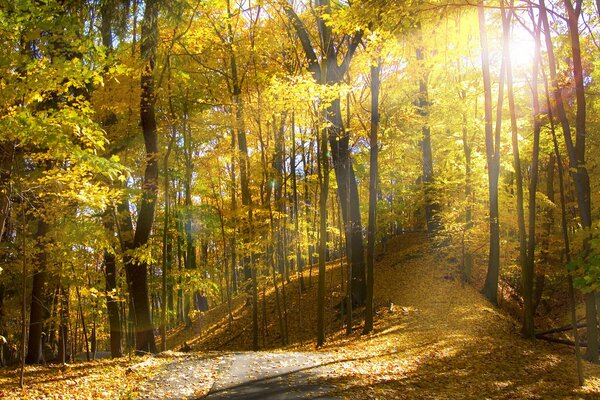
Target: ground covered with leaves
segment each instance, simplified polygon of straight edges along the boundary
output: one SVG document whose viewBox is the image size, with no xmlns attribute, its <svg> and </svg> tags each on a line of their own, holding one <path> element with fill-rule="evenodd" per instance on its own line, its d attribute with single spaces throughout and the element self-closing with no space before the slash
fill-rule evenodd
<svg viewBox="0 0 600 400">
<path fill-rule="evenodd" d="M 491 306 L 479 292 L 455 278 L 455 273 L 417 236 L 394 240 L 388 248 L 390 253 L 377 265 L 375 294 L 389 306 L 380 308 L 374 332 L 366 337 L 357 332 L 349 338 L 340 331 L 321 351 L 333 353 L 339 362 L 332 364 L 331 374 L 325 378 L 335 384 L 346 398 L 443 399 L 451 398 L 470 399 L 600 399 L 600 366 L 584 363 L 585 386 L 577 387 L 575 356 L 571 348 L 539 341 L 524 340 L 519 336 L 520 327 L 508 314 Z"/>
<path fill-rule="evenodd" d="M 319 352 L 319 366 L 311 376 L 343 398 L 362 399 L 600 399 L 600 366 L 584 363 L 585 385 L 578 388 L 573 349 L 562 345 L 521 339 L 519 324 L 507 313 L 490 305 L 475 288 L 461 283 L 456 272 L 431 248 L 424 235 L 408 234 L 390 241 L 384 254 L 376 266 L 375 286 L 377 312 L 374 333 L 361 335 L 360 310 L 355 314 L 354 332 L 348 336 L 336 306 L 343 297 L 342 277 L 344 272 L 339 262 L 329 263 L 327 273 L 327 343 Z M 230 351 L 251 350 L 251 309 L 241 296 L 233 300 L 230 320 L 227 306 L 223 305 L 199 316 L 191 327 L 173 330 L 168 340 L 169 347 L 177 349 L 185 342 L 195 351 L 188 354 L 166 352 L 163 356 L 85 362 L 64 366 L 26 367 L 26 387 L 22 392 L 18 387 L 18 370 L 3 370 L 0 374 L 0 397 L 41 399 L 46 398 L 198 398 L 219 385 L 219 363 L 231 356 Z M 274 289 L 262 291 L 260 298 L 260 344 L 262 350 L 304 352 L 315 351 L 316 321 L 316 278 L 307 270 L 304 275 L 307 290 L 299 293 L 296 276 L 285 282 L 286 307 L 283 307 L 283 286 L 278 284 L 279 308 Z"/>
<path fill-rule="evenodd" d="M 136 397 L 139 389 L 147 376 L 152 374 L 155 369 L 167 360 L 161 359 L 135 357 L 125 357 L 115 360 L 107 359 L 87 362 L 81 361 L 72 364 L 62 365 L 25 366 L 25 389 L 19 389 L 20 369 L 6 369 L 0 370 L 0 398 L 15 399 L 108 399 Z M 135 365 L 140 365 L 140 368 L 130 368 Z"/>
<path fill-rule="evenodd" d="M 327 285 L 328 341 L 319 351 L 327 355 L 327 367 L 321 375 L 323 382 L 337 386 L 339 396 L 355 399 L 446 399 L 450 398 L 465 399 L 595 399 L 600 398 L 600 366 L 584 363 L 585 385 L 578 388 L 574 353 L 572 348 L 561 345 L 521 339 L 519 324 L 509 313 L 494 307 L 473 287 L 460 281 L 458 272 L 446 262 L 421 234 L 408 234 L 391 240 L 376 267 L 375 286 L 377 315 L 374 332 L 366 336 L 361 334 L 360 311 L 355 315 L 354 333 L 348 336 L 334 306 L 342 299 L 341 277 L 343 273 L 337 261 L 328 265 Z M 288 350 L 313 351 L 315 347 L 316 327 L 316 282 L 313 276 L 313 285 L 299 297 L 296 282 L 292 281 L 287 288 L 289 308 L 293 310 L 301 303 L 301 312 L 288 314 Z M 224 315 L 221 323 L 203 328 L 204 334 L 191 339 L 198 349 L 222 349 L 249 350 L 251 345 L 250 311 L 243 308 L 237 308 L 230 328 Z M 281 347 L 281 341 L 273 290 L 263 301 L 269 311 L 261 313 L 261 343 L 267 350 Z"/>
</svg>

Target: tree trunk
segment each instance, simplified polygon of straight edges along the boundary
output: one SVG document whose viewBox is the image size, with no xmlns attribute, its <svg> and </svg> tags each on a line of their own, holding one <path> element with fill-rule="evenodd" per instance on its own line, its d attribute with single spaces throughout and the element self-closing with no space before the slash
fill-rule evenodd
<svg viewBox="0 0 600 400">
<path fill-rule="evenodd" d="M 109 327 L 111 355 L 113 358 L 122 356 L 121 339 L 121 323 L 118 303 L 115 299 L 117 288 L 117 284 L 116 280 L 117 276 L 116 257 L 113 251 L 107 249 L 104 252 L 104 269 L 106 293 L 106 298 L 107 314 L 109 321 Z M 114 233 L 114 223 L 111 216 L 107 212 L 103 217 L 103 222 L 105 230 L 111 238 Z"/>
<path fill-rule="evenodd" d="M 554 103 L 557 115 L 560 120 L 569 161 L 569 169 L 575 185 L 580 221 L 583 229 L 591 229 L 591 208 L 589 176 L 585 164 L 585 95 L 579 38 L 578 21 L 581 9 L 581 1 L 575 10 L 569 0 L 563 0 L 567 11 L 567 22 L 571 46 L 573 71 L 577 104 L 576 119 L 576 143 L 573 144 L 569 122 L 567 117 L 557 74 L 552 39 L 544 0 L 540 0 L 540 17 L 543 24 Z M 598 333 L 596 309 L 594 297 L 594 293 L 585 296 L 586 304 L 586 313 L 588 333 L 588 343 L 586 359 L 597 363 L 599 354 Z M 585 260 L 590 250 L 589 240 L 584 240 L 584 246 L 583 251 Z"/>
<path fill-rule="evenodd" d="M 6 141 L 2 141 L 0 144 L 0 238 L 4 238 L 4 234 L 5 232 L 10 209 L 11 183 L 11 178 L 14 156 L 14 143 Z"/>
<path fill-rule="evenodd" d="M 500 258 L 500 242 L 499 219 L 498 196 L 498 182 L 500 165 L 499 160 L 500 155 L 499 150 L 500 145 L 499 140 L 499 128 L 497 128 L 495 138 L 492 129 L 492 114 L 491 83 L 489 69 L 489 54 L 485 24 L 483 1 L 478 6 L 479 25 L 482 54 L 482 68 L 484 87 L 484 99 L 486 156 L 488 167 L 488 179 L 489 185 L 488 189 L 489 201 L 489 222 L 490 234 L 488 268 L 485 283 L 482 292 L 491 303 L 498 304 L 498 289 Z M 501 113 L 501 102 L 499 101 L 498 113 Z M 501 89 L 498 98 L 502 99 Z M 497 120 L 497 125 L 501 122 Z"/>
<path fill-rule="evenodd" d="M 329 187 L 329 160 L 327 152 L 327 128 L 322 128 L 320 133 L 319 144 L 319 167 L 318 172 L 320 185 L 319 208 L 319 255 L 318 259 L 319 271 L 317 299 L 317 347 L 323 346 L 325 339 L 324 314 L 325 306 L 325 278 L 326 270 L 325 263 L 327 243 L 327 202 Z"/>
<path fill-rule="evenodd" d="M 568 232 L 567 217 L 564 183 L 564 176 L 562 162 L 555 130 L 552 115 L 551 101 L 549 94 L 547 82 L 546 83 L 546 94 L 549 113 L 550 125 L 555 154 L 558 168 L 560 201 L 561 213 L 561 227 L 566 258 L 566 262 L 570 264 L 571 258 L 570 241 Z M 576 362 L 579 386 L 582 386 L 584 382 L 583 375 L 583 368 L 581 359 L 580 344 L 578 330 L 575 299 L 572 276 L 567 271 L 567 278 L 569 293 L 569 301 L 571 321 L 575 347 Z"/>
<path fill-rule="evenodd" d="M 293 208 L 294 230 L 295 247 L 296 257 L 296 266 L 299 279 L 299 290 L 301 294 L 305 289 L 304 279 L 302 274 L 304 265 L 300 244 L 299 217 L 299 205 L 297 185 L 296 160 L 296 153 L 295 128 L 295 115 L 292 113 L 291 124 L 291 143 L 292 145 L 290 161 L 290 170 L 292 182 Z"/>
<path fill-rule="evenodd" d="M 439 222 L 436 216 L 436 206 L 433 197 L 434 191 L 432 187 L 433 181 L 433 159 L 431 141 L 431 130 L 429 124 L 429 109 L 430 105 L 428 95 L 428 71 L 423 62 L 425 58 L 424 55 L 424 50 L 421 44 L 416 48 L 416 57 L 417 63 L 421 65 L 421 75 L 419 79 L 419 94 L 416 102 L 417 112 L 423 119 L 421 144 L 422 156 L 422 182 L 424 190 L 424 202 L 426 223 L 428 232 L 431 235 L 439 230 Z M 418 25 L 418 33 L 419 41 L 422 42 L 422 35 L 420 23 Z"/>
<path fill-rule="evenodd" d="M 197 264 L 195 240 L 193 233 L 192 188 L 192 145 L 191 129 L 188 123 L 187 99 L 184 100 L 183 121 L 183 125 L 182 129 L 183 133 L 185 168 L 185 178 L 184 182 L 185 198 L 184 207 L 185 205 L 184 218 L 185 240 L 186 246 L 185 255 L 185 269 L 191 272 L 197 269 Z M 190 312 L 193 307 L 194 301 L 194 290 L 190 288 L 184 292 L 184 310 L 183 314 L 186 326 L 190 327 L 192 323 L 190 316 Z"/>
<path fill-rule="evenodd" d="M 115 292 L 117 289 L 116 277 L 117 273 L 116 268 L 116 259 L 114 254 L 108 251 L 104 251 L 104 258 L 106 286 L 107 299 L 106 297 L 107 307 L 107 313 L 109 321 L 110 343 L 111 355 L 113 358 L 122 356 L 121 339 L 121 324 L 118 304 L 114 296 Z"/>
<path fill-rule="evenodd" d="M 47 275 L 46 271 L 47 256 L 45 248 L 47 238 L 46 237 L 49 231 L 49 224 L 40 217 L 38 220 L 36 236 L 36 246 L 34 267 L 32 293 L 30 310 L 29 331 L 27 354 L 25 361 L 28 365 L 45 362 L 42 349 L 43 323 L 47 316 L 46 305 L 46 295 Z"/>
<path fill-rule="evenodd" d="M 141 56 L 146 64 L 142 73 L 141 84 L 140 116 L 147 157 L 143 185 L 143 192 L 137 220 L 132 250 L 139 249 L 147 244 L 152 229 L 156 204 L 158 179 L 158 151 L 157 126 L 155 113 L 154 70 L 156 51 L 158 40 L 158 2 L 154 0 L 148 0 L 145 5 L 141 37 Z M 134 260 L 129 256 L 126 265 L 130 293 L 133 304 L 135 323 L 136 351 L 143 353 L 148 352 L 154 353 L 157 351 L 153 330 L 152 318 L 148 295 L 147 271 L 148 267 L 147 262 Z"/>
<path fill-rule="evenodd" d="M 535 308 L 534 289 L 536 234 L 536 199 L 538 179 L 540 140 L 541 125 L 540 116 L 540 109 L 538 87 L 539 64 L 541 56 L 540 30 L 540 24 L 539 22 L 534 30 L 535 49 L 534 54 L 532 77 L 533 121 L 533 141 L 532 158 L 530 172 L 528 222 L 529 226 L 527 256 L 523 275 L 524 297 L 524 322 L 523 331 L 525 336 L 529 338 L 534 338 L 534 328 Z"/>
<path fill-rule="evenodd" d="M 368 232 L 367 262 L 366 279 L 367 284 L 366 291 L 366 304 L 365 323 L 363 333 L 370 333 L 373 329 L 373 321 L 374 307 L 373 303 L 374 277 L 374 267 L 376 232 L 377 226 L 376 222 L 377 214 L 378 149 L 378 132 L 380 116 L 379 113 L 379 102 L 380 80 L 381 60 L 377 60 L 377 65 L 371 65 L 371 115 L 370 138 L 370 161 L 369 184 L 369 209 Z"/>
<path fill-rule="evenodd" d="M 542 224 L 543 236 L 541 243 L 541 253 L 540 262 L 535 272 L 535 283 L 533 309 L 534 315 L 541 301 L 545 284 L 545 267 L 550 261 L 550 242 L 554 226 L 554 215 L 552 207 L 546 207 L 544 214 L 544 220 Z M 546 169 L 546 187 L 545 192 L 548 199 L 551 203 L 555 203 L 555 191 L 554 187 L 555 165 L 555 158 L 554 154 L 549 154 Z"/>
<path fill-rule="evenodd" d="M 58 361 L 63 364 L 67 362 L 69 357 L 68 345 L 69 329 L 69 289 L 61 286 L 59 295 L 60 299 L 60 310 L 59 317 L 60 321 L 59 325 L 58 346 Z M 111 351 L 112 349 L 112 335 L 111 337 Z"/>
<path fill-rule="evenodd" d="M 346 240 L 351 251 L 350 261 L 352 265 L 352 294 L 354 305 L 364 305 L 366 294 L 364 251 L 358 192 L 356 180 L 351 160 L 349 144 L 349 133 L 345 130 L 340 105 L 340 97 L 332 101 L 327 110 L 327 119 L 330 125 L 327 129 L 332 159 L 338 187 L 338 195 L 342 208 L 342 213 L 348 233 Z M 304 52 L 309 64 L 309 69 L 317 81 L 323 85 L 333 85 L 341 82 L 347 70 L 356 49 L 362 37 L 362 31 L 358 32 L 352 37 L 347 37 L 349 43 L 347 51 L 342 62 L 338 64 L 338 49 L 333 42 L 332 27 L 324 21 L 322 15 L 317 15 L 317 25 L 323 51 L 320 64 L 316 55 L 307 30 L 304 24 L 290 6 L 285 4 L 284 9 L 301 42 Z M 331 13 L 330 0 L 319 0 L 315 3 L 325 13 Z"/>
<path fill-rule="evenodd" d="M 505 66 L 507 90 L 507 95 L 509 106 L 511 133 L 513 156 L 513 166 L 515 179 L 517 203 L 516 206 L 517 212 L 519 243 L 519 258 L 518 262 L 521 269 L 524 305 L 523 314 L 523 323 L 522 332 L 525 337 L 530 338 L 534 337 L 534 330 L 532 306 L 533 292 L 533 274 L 529 267 L 529 263 L 527 259 L 527 244 L 524 209 L 523 181 L 519 148 L 518 133 L 513 88 L 510 48 L 511 15 L 504 9 L 504 0 L 502 0 L 501 7 L 503 31 L 503 62 Z M 536 92 L 537 88 L 533 88 L 534 92 Z"/>
</svg>

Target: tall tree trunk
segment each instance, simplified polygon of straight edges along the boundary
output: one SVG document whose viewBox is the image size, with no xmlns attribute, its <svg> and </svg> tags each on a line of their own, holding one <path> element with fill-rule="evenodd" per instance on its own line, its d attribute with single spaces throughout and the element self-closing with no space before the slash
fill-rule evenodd
<svg viewBox="0 0 600 400">
<path fill-rule="evenodd" d="M 275 209 L 278 214 L 275 220 L 274 233 L 274 240 L 276 263 L 279 273 L 287 277 L 287 271 L 285 270 L 284 255 L 283 230 L 285 229 L 284 216 L 286 211 L 284 194 L 283 189 L 285 173 L 284 162 L 284 141 L 285 115 L 283 115 L 280 123 L 277 128 L 275 118 L 274 119 L 275 147 L 274 151 L 273 162 L 274 178 L 272 181 L 275 204 Z"/>
<path fill-rule="evenodd" d="M 536 199 L 538 179 L 540 143 L 540 136 L 541 128 L 538 83 L 539 66 L 541 55 L 540 29 L 541 21 L 539 21 L 534 30 L 534 35 L 535 47 L 533 64 L 532 79 L 533 123 L 533 141 L 532 158 L 530 172 L 529 199 L 529 207 L 528 211 L 529 219 L 529 229 L 528 238 L 527 257 L 523 275 L 524 297 L 524 322 L 523 331 L 525 336 L 529 338 L 534 338 L 534 326 L 535 308 L 534 289 L 536 234 Z"/>
<path fill-rule="evenodd" d="M 550 243 L 554 227 L 554 211 L 552 207 L 546 207 L 543 218 L 542 228 L 544 237 L 541 242 L 541 251 L 540 262 L 535 271 L 535 282 L 534 297 L 533 312 L 535 313 L 541 301 L 545 285 L 545 267 L 550 261 Z M 546 187 L 545 192 L 548 199 L 551 203 L 555 203 L 555 190 L 554 186 L 555 166 L 555 155 L 552 153 L 548 155 L 548 161 L 546 167 Z"/>
<path fill-rule="evenodd" d="M 319 255 L 318 259 L 319 271 L 317 299 L 317 347 L 323 346 L 325 339 L 324 314 L 325 312 L 325 280 L 326 268 L 325 264 L 326 260 L 327 236 L 327 202 L 329 187 L 329 160 L 327 152 L 327 128 L 322 128 L 320 132 L 319 145 L 319 167 L 318 172 L 320 185 L 319 206 Z"/>
<path fill-rule="evenodd" d="M 152 229 L 156 204 L 158 179 L 158 152 L 157 125 L 155 113 L 155 105 L 156 99 L 153 76 L 158 38 L 158 0 L 147 0 L 145 5 L 141 36 L 141 56 L 145 64 L 142 74 L 141 85 L 140 116 L 147 158 L 143 184 L 143 192 L 137 220 L 132 250 L 138 249 L 147 244 Z M 153 330 L 152 318 L 148 296 L 147 263 L 129 258 L 126 266 L 135 320 L 136 351 L 141 352 L 150 352 L 154 354 L 157 350 Z"/>
<path fill-rule="evenodd" d="M 363 333 L 370 333 L 373 329 L 373 320 L 374 308 L 373 304 L 374 284 L 374 263 L 375 253 L 377 206 L 378 156 L 378 131 L 380 118 L 379 111 L 379 102 L 380 80 L 381 60 L 377 60 L 377 65 L 371 65 L 371 115 L 370 138 L 370 160 L 369 183 L 369 209 L 368 232 L 367 261 L 366 280 L 367 282 L 365 323 Z"/>
<path fill-rule="evenodd" d="M 233 216 L 233 225 L 232 234 L 229 242 L 230 244 L 231 270 L 232 290 L 234 294 L 238 293 L 237 257 L 236 250 L 236 239 L 237 219 L 236 215 L 237 209 L 237 197 L 236 174 L 235 167 L 236 169 L 236 136 L 234 132 L 231 132 L 232 140 L 231 146 L 232 150 L 231 164 L 231 168 L 230 172 L 231 176 L 231 209 Z"/>
<path fill-rule="evenodd" d="M 117 284 L 116 280 L 117 276 L 116 257 L 113 251 L 106 249 L 103 256 L 106 293 L 106 298 L 107 314 L 109 321 L 109 329 L 111 356 L 114 358 L 122 356 L 121 337 L 121 323 L 118 302 L 115 298 L 117 289 Z M 103 218 L 105 231 L 112 237 L 114 231 L 114 223 L 111 216 L 106 213 Z"/>
<path fill-rule="evenodd" d="M 290 170 L 292 181 L 293 205 L 294 231 L 296 259 L 296 266 L 299 278 L 299 293 L 303 292 L 305 289 L 304 279 L 302 274 L 303 270 L 304 262 L 302 258 L 302 254 L 300 244 L 299 215 L 299 206 L 297 185 L 296 162 L 297 157 L 296 152 L 295 129 L 295 114 L 292 114 L 291 121 L 291 141 L 292 145 L 290 161 Z"/>
<path fill-rule="evenodd" d="M 185 269 L 191 272 L 198 269 L 197 261 L 195 240 L 193 230 L 192 175 L 193 170 L 192 159 L 193 156 L 191 130 L 188 119 L 187 98 L 184 100 L 183 115 L 183 122 L 182 126 L 184 147 L 185 169 L 185 178 L 184 182 L 185 198 L 184 206 L 185 206 L 184 218 L 185 240 L 186 246 Z M 194 302 L 194 291 L 189 288 L 184 293 L 184 310 L 183 315 L 187 327 L 191 326 L 190 312 Z"/>
<path fill-rule="evenodd" d="M 67 362 L 70 354 L 68 347 L 69 325 L 69 289 L 62 285 L 60 286 L 59 299 L 60 304 L 59 321 L 58 350 L 58 354 L 57 358 L 59 362 L 63 364 Z M 111 337 L 111 351 L 112 349 L 112 335 Z"/>
<path fill-rule="evenodd" d="M 365 305 L 366 291 L 364 249 L 362 235 L 362 227 L 357 184 L 351 159 L 349 133 L 344 127 L 339 97 L 332 101 L 327 109 L 327 119 L 330 125 L 328 129 L 328 137 L 342 211 L 346 230 L 349 234 L 345 237 L 348 243 L 347 247 L 351 248 L 350 259 L 352 266 L 352 292 L 353 302 L 357 305 Z M 357 32 L 351 37 L 347 37 L 349 44 L 343 60 L 338 64 L 338 47 L 334 45 L 331 25 L 325 22 L 322 15 L 317 15 L 317 26 L 323 51 L 320 64 L 306 27 L 289 4 L 285 4 L 284 9 L 299 38 L 309 64 L 309 69 L 317 81 L 323 85 L 332 85 L 340 83 L 346 73 L 355 51 L 362 38 L 362 31 Z M 330 14 L 331 10 L 330 0 L 317 0 L 316 5 L 326 14 Z"/>
<path fill-rule="evenodd" d="M 8 219 L 10 208 L 11 184 L 11 179 L 14 157 L 14 151 L 15 147 L 13 142 L 3 141 L 0 144 L 0 238 L 4 238 L 6 229 L 6 223 Z"/>
<path fill-rule="evenodd" d="M 554 102 L 557 115 L 560 120 L 569 161 L 569 169 L 575 185 L 580 220 L 583 229 L 591 229 L 591 206 L 589 177 L 585 164 L 585 126 L 586 110 L 585 95 L 579 38 L 578 21 L 581 10 L 581 1 L 574 9 L 570 0 L 563 0 L 567 11 L 567 23 L 571 45 L 573 71 L 577 104 L 576 119 L 576 141 L 574 145 L 569 123 L 565 109 L 556 69 L 556 64 L 551 34 L 544 0 L 540 0 L 540 16 L 542 20 L 545 37 L 549 68 Z M 599 351 L 597 317 L 597 312 L 595 302 L 595 291 L 585 295 L 588 338 L 588 345 L 585 358 L 594 362 L 598 361 Z M 583 250 L 585 259 L 590 250 L 589 240 L 585 240 Z"/>
<path fill-rule="evenodd" d="M 559 179 L 560 206 L 561 210 L 561 228 L 567 265 L 571 261 L 571 256 L 570 241 L 568 231 L 567 217 L 564 181 L 564 175 L 562 162 L 552 116 L 551 100 L 549 94 L 547 82 L 546 83 L 546 94 L 549 113 L 550 125 L 555 154 L 557 163 Z M 581 357 L 579 337 L 577 323 L 576 306 L 572 276 L 567 272 L 567 277 L 569 296 L 571 322 L 575 348 L 576 363 L 579 387 L 584 384 L 583 374 L 583 369 Z"/>
<path fill-rule="evenodd" d="M 490 234 L 488 268 L 485 283 L 482 292 L 491 303 L 498 304 L 498 289 L 500 258 L 500 241 L 498 195 L 498 183 L 500 164 L 499 160 L 500 154 L 499 149 L 500 145 L 499 134 L 499 127 L 496 131 L 496 135 L 493 134 L 492 125 L 492 115 L 491 82 L 489 68 L 489 54 L 485 24 L 483 2 L 480 2 L 478 6 L 479 25 L 482 54 L 482 68 L 484 88 L 485 138 L 488 169 L 489 221 Z M 501 102 L 499 101 L 498 113 L 501 113 Z M 503 97 L 500 89 L 499 100 Z M 502 67 L 501 75 L 502 77 L 504 67 Z"/>
<path fill-rule="evenodd" d="M 588 230 L 592 228 L 591 209 L 591 194 L 589 177 L 585 162 L 586 116 L 586 103 L 583 70 L 579 37 L 579 18 L 583 1 L 578 1 L 575 9 L 571 0 L 563 0 L 567 11 L 567 22 L 572 53 L 572 62 L 575 85 L 575 92 L 577 105 L 575 127 L 576 141 L 575 145 L 576 169 L 580 187 L 577 191 L 580 216 L 583 230 Z M 599 352 L 599 340 L 598 321 L 596 305 L 596 290 L 585 294 L 588 344 L 586 358 L 593 362 L 598 362 Z M 584 240 L 583 249 L 586 261 L 591 251 L 591 237 L 587 236 Z"/>
<path fill-rule="evenodd" d="M 176 137 L 176 130 L 173 129 L 168 145 L 167 150 L 163 158 L 164 190 L 164 210 L 163 233 L 162 264 L 162 294 L 161 337 L 162 352 L 167 350 L 166 343 L 168 320 L 167 316 L 169 308 L 168 294 L 169 290 L 168 284 L 171 267 L 170 248 L 169 250 L 170 242 L 169 230 L 170 222 L 170 198 L 169 194 L 170 190 L 168 165 L 169 159 Z M 172 117 L 174 117 L 174 109 L 172 103 L 172 97 L 169 95 L 169 103 Z"/>
<path fill-rule="evenodd" d="M 432 187 L 434 179 L 433 166 L 433 159 L 431 141 L 431 129 L 429 123 L 429 110 L 430 104 L 428 96 L 428 70 L 424 65 L 425 56 L 422 41 L 422 33 L 420 23 L 418 23 L 418 39 L 420 43 L 416 50 L 416 59 L 418 64 L 420 64 L 421 75 L 419 78 L 419 94 L 416 102 L 417 112 L 423 119 L 421 144 L 422 166 L 422 182 L 424 190 L 425 216 L 426 220 L 427 230 L 430 235 L 439 230 L 439 222 L 436 216 L 436 206 L 433 197 L 434 191 Z"/>
<path fill-rule="evenodd" d="M 516 204 L 518 225 L 519 245 L 519 264 L 521 271 L 523 286 L 524 309 L 523 310 L 523 323 L 522 332 L 525 337 L 530 338 L 534 338 L 534 329 L 532 308 L 533 290 L 533 275 L 528 268 L 527 251 L 527 243 L 525 223 L 524 206 L 523 183 L 516 116 L 513 87 L 511 58 L 510 51 L 511 19 L 511 14 L 504 9 L 504 0 L 502 0 L 501 6 L 503 33 L 503 61 L 506 67 L 506 71 L 507 97 L 509 105 L 513 159 L 513 166 L 515 179 L 517 203 Z"/>
<path fill-rule="evenodd" d="M 42 347 L 43 325 L 48 313 L 46 308 L 47 262 L 47 256 L 45 248 L 50 225 L 39 216 L 37 225 L 34 266 L 31 303 L 30 310 L 29 331 L 27 351 L 27 355 L 25 361 L 28 365 L 45 362 Z"/>
</svg>

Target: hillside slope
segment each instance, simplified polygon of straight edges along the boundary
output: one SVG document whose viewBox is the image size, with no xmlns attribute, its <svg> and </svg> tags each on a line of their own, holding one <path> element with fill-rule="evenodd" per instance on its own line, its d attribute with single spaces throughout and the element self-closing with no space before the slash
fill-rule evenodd
<svg viewBox="0 0 600 400">
<path fill-rule="evenodd" d="M 390 240 L 385 255 L 376 266 L 376 303 L 378 311 L 374 333 L 367 336 L 360 335 L 360 326 L 356 325 L 354 335 L 347 336 L 341 322 L 336 320 L 333 306 L 342 298 L 340 264 L 331 264 L 328 268 L 328 341 L 320 351 L 327 356 L 329 369 L 321 377 L 338 388 L 346 398 L 442 399 L 449 398 L 472 399 L 505 399 L 600 398 L 600 366 L 585 363 L 586 386 L 578 388 L 576 384 L 575 361 L 572 349 L 539 341 L 527 341 L 520 338 L 518 324 L 507 314 L 493 307 L 472 287 L 460 283 L 444 263 L 439 261 L 424 236 L 412 234 Z M 209 327 L 208 315 L 194 327 L 196 337 L 189 331 L 187 340 L 197 349 L 248 350 L 250 342 L 250 310 L 239 303 L 234 322 L 229 330 L 223 310 L 223 319 Z M 284 350 L 314 350 L 315 285 L 298 300 L 297 287 L 293 280 L 287 287 L 289 344 Z M 265 297 L 267 323 L 262 324 L 261 344 L 270 349 L 281 347 L 272 290 Z M 302 303 L 303 313 L 296 312 L 297 301 Z"/>
</svg>

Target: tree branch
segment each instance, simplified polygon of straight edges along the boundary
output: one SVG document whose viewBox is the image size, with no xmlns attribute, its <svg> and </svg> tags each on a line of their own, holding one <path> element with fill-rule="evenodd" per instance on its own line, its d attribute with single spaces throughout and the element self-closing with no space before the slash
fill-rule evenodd
<svg viewBox="0 0 600 400">
<path fill-rule="evenodd" d="M 339 68 L 340 77 L 346 73 L 353 56 L 359 44 L 361 43 L 363 35 L 363 31 L 361 30 L 354 34 L 349 45 L 348 50 Z"/>
<path fill-rule="evenodd" d="M 320 75 L 320 68 L 317 56 L 312 45 L 308 32 L 304 24 L 293 9 L 291 5 L 286 2 L 283 6 L 284 10 L 295 30 L 301 43 L 309 65 L 308 68 L 315 76 L 319 81 Z"/>
</svg>

